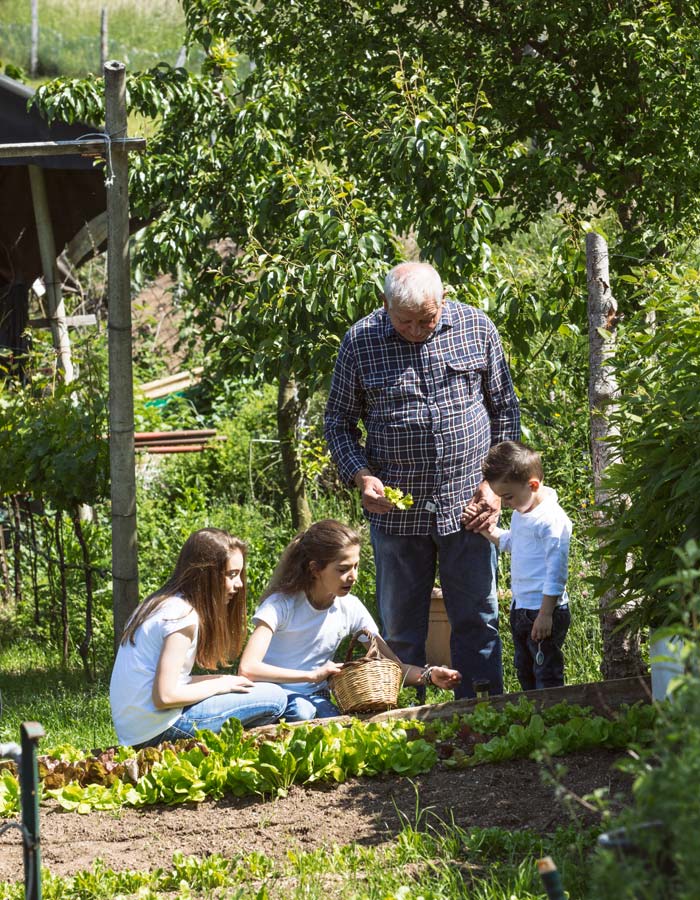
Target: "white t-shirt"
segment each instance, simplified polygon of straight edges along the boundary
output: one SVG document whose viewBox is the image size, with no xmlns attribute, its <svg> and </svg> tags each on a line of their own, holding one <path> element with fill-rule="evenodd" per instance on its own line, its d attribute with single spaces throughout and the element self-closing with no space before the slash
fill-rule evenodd
<svg viewBox="0 0 700 900">
<path fill-rule="evenodd" d="M 379 629 L 364 605 L 355 595 L 349 594 L 341 598 L 336 597 L 329 608 L 321 610 L 312 607 L 303 591 L 293 595 L 275 593 L 266 598 L 253 616 L 254 624 L 266 624 L 273 632 L 269 648 L 264 658 L 265 663 L 281 667 L 309 671 L 322 665 L 332 658 L 343 639 L 363 628 L 367 629 L 373 634 L 378 634 Z M 292 692 L 310 694 L 329 687 L 325 681 L 318 684 L 305 682 L 281 684 L 283 688 Z"/>
<path fill-rule="evenodd" d="M 152 692 L 156 670 L 165 638 L 169 635 L 194 625 L 195 633 L 186 654 L 177 684 L 189 684 L 195 659 L 199 627 L 199 616 L 188 602 L 179 596 L 173 596 L 165 601 L 134 633 L 134 645 L 129 641 L 119 646 L 110 682 L 110 702 L 113 720 L 120 743 L 125 746 L 141 743 L 161 733 L 177 720 L 182 711 L 181 706 L 158 710 L 153 703 Z"/>
<path fill-rule="evenodd" d="M 539 610 L 541 606 L 543 595 L 559 596 L 559 605 L 569 602 L 566 590 L 569 549 L 572 530 L 572 523 L 557 501 L 557 493 L 551 488 L 544 486 L 545 498 L 533 509 L 525 513 L 513 512 L 509 530 L 499 531 L 499 550 L 511 553 L 511 585 L 514 607 Z"/>
</svg>

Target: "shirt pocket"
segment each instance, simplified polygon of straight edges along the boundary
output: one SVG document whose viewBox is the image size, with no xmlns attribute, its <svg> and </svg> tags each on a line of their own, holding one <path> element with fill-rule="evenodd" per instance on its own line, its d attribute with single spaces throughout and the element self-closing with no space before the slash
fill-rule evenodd
<svg viewBox="0 0 700 900">
<path fill-rule="evenodd" d="M 446 397 L 453 408 L 462 408 L 482 400 L 482 378 L 486 368 L 486 359 L 477 357 L 469 357 L 462 359 L 446 359 L 445 380 Z"/>
<path fill-rule="evenodd" d="M 400 371 L 389 371 L 367 375 L 364 380 L 367 414 L 370 420 L 396 423 L 414 418 L 422 402 L 422 392 L 419 378 L 415 370 L 410 368 Z"/>
</svg>

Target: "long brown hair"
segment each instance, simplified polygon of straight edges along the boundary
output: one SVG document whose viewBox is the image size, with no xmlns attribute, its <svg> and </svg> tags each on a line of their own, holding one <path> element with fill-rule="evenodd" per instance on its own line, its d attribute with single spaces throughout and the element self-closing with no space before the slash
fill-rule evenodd
<svg viewBox="0 0 700 900">
<path fill-rule="evenodd" d="M 199 630 L 195 661 L 201 667 L 211 669 L 230 664 L 240 653 L 246 631 L 246 544 L 241 540 L 218 528 L 204 528 L 191 534 L 182 547 L 174 570 L 164 585 L 144 600 L 134 612 L 128 621 L 121 639 L 121 644 L 133 643 L 136 630 L 170 597 L 180 594 L 199 615 Z M 228 558 L 234 550 L 240 551 L 243 557 L 241 576 L 242 586 L 229 603 L 225 585 Z"/>
<path fill-rule="evenodd" d="M 314 576 L 310 565 L 313 561 L 320 570 L 339 558 L 349 546 L 360 546 L 361 542 L 359 534 L 349 527 L 331 518 L 312 524 L 307 530 L 296 535 L 283 552 L 279 562 L 272 575 L 269 583 L 261 597 L 261 601 L 272 594 L 278 592 L 291 594 L 303 591 L 308 594 L 313 584 Z"/>
</svg>

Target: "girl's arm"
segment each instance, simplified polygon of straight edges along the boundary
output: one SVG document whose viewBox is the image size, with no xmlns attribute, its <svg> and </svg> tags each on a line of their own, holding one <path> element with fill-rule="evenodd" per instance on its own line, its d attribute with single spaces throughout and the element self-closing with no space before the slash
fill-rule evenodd
<svg viewBox="0 0 700 900">
<path fill-rule="evenodd" d="M 261 622 L 256 627 L 248 641 L 241 657 L 239 665 L 239 672 L 252 681 L 263 681 L 277 683 L 320 683 L 324 681 L 330 676 L 337 673 L 342 669 L 342 665 L 331 660 L 312 670 L 304 670 L 290 669 L 268 664 L 263 661 L 269 647 L 273 634 L 272 628 Z"/>
<path fill-rule="evenodd" d="M 457 671 L 444 666 L 430 666 L 423 668 L 418 666 L 406 664 L 401 664 L 402 671 L 404 675 L 404 684 L 408 686 L 417 686 L 422 684 L 426 685 L 431 684 L 442 689 L 451 690 L 455 688 L 462 680 L 461 673 Z"/>
<path fill-rule="evenodd" d="M 414 686 L 431 684 L 442 689 L 452 689 L 463 680 L 460 672 L 444 666 L 438 666 L 420 667 L 415 665 L 403 663 L 394 653 L 381 636 L 375 635 L 376 642 L 382 653 L 399 664 L 403 675 L 403 685 Z M 428 671 L 428 679 L 425 678 Z"/>
<path fill-rule="evenodd" d="M 218 694 L 231 693 L 248 693 L 253 684 L 247 678 L 223 674 L 217 674 L 194 676 L 189 683 L 178 683 L 186 655 L 194 637 L 195 630 L 193 625 L 169 634 L 164 640 L 155 674 L 152 691 L 152 696 L 155 707 L 159 709 L 189 705 Z"/>
</svg>

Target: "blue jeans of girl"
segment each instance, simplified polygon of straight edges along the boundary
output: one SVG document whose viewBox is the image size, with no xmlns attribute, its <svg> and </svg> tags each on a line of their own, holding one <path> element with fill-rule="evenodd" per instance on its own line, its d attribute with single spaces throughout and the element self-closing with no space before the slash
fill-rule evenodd
<svg viewBox="0 0 700 900">
<path fill-rule="evenodd" d="M 248 693 L 234 693 L 218 694 L 184 708 L 176 721 L 161 733 L 148 740 L 134 746 L 135 749 L 156 745 L 166 741 L 173 741 L 192 737 L 196 730 L 209 730 L 218 734 L 226 721 L 232 718 L 238 718 L 245 727 L 253 727 L 277 721 L 284 713 L 287 706 L 287 693 L 279 685 L 257 681 Z"/>
</svg>

